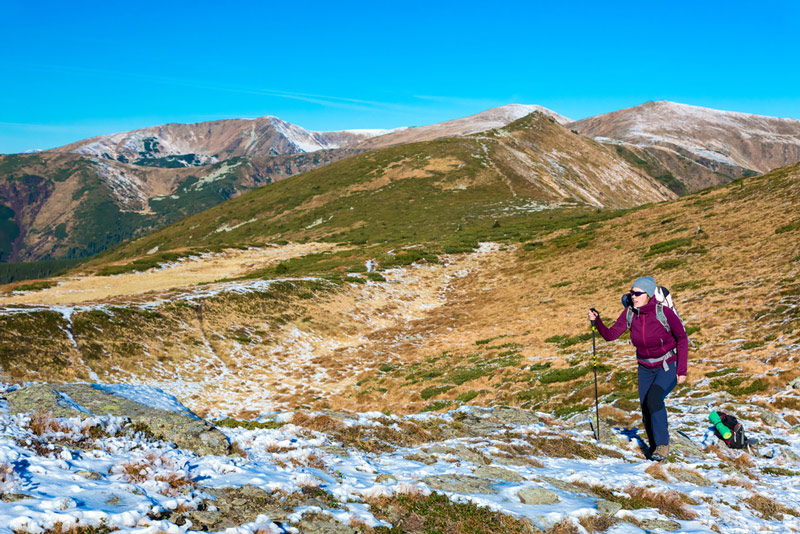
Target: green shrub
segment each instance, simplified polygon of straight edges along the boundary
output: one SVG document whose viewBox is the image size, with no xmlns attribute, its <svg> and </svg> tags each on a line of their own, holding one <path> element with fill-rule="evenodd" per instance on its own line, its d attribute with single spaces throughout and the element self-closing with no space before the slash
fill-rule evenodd
<svg viewBox="0 0 800 534">
<path fill-rule="evenodd" d="M 797 219 L 786 225 L 780 227 L 775 230 L 775 234 L 779 234 L 796 230 L 800 229 L 800 219 Z"/>
<path fill-rule="evenodd" d="M 480 392 L 472 390 L 473 391 L 464 392 L 457 396 L 455 400 L 462 403 L 467 403 L 476 398 Z"/>
<path fill-rule="evenodd" d="M 563 349 L 579 343 L 589 341 L 592 337 L 592 332 L 587 332 L 587 333 L 571 336 L 565 334 L 552 336 L 549 338 L 545 339 L 545 342 L 557 344 L 559 348 Z"/>
<path fill-rule="evenodd" d="M 691 238 L 676 238 L 651 245 L 648 251 L 645 255 L 645 257 L 649 257 L 666 253 L 679 248 L 690 246 L 692 241 Z"/>
<path fill-rule="evenodd" d="M 46 289 L 53 287 L 57 285 L 56 282 L 46 281 L 33 282 L 35 283 L 21 285 L 14 288 L 15 291 L 38 291 Z"/>
<path fill-rule="evenodd" d="M 475 367 L 473 368 L 458 368 L 447 374 L 447 379 L 457 385 L 461 385 L 466 382 L 480 378 L 492 374 L 492 369 L 484 369 Z"/>
<path fill-rule="evenodd" d="M 448 391 L 454 387 L 452 386 L 432 386 L 425 389 L 420 392 L 420 396 L 425 400 L 427 400 L 440 394 Z"/>
<path fill-rule="evenodd" d="M 571 381 L 572 380 L 584 376 L 593 369 L 589 366 L 584 367 L 574 367 L 552 370 L 543 375 L 539 378 L 539 382 L 543 384 Z"/>
<path fill-rule="evenodd" d="M 657 270 L 668 270 L 676 268 L 681 266 L 687 263 L 687 260 L 678 258 L 673 258 L 671 259 L 663 260 L 655 265 L 654 268 Z"/>
<path fill-rule="evenodd" d="M 722 376 L 733 373 L 738 372 L 738 368 L 729 367 L 721 370 L 713 371 L 706 373 L 706 377 L 712 378 Z"/>
<path fill-rule="evenodd" d="M 386 279 L 381 273 L 377 272 L 367 272 L 369 273 L 365 273 L 365 275 L 369 280 L 377 282 L 386 282 Z"/>
</svg>

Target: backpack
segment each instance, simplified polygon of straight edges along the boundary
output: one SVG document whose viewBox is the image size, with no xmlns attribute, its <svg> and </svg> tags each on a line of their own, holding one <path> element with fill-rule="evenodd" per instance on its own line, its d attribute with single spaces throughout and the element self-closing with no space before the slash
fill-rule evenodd
<svg viewBox="0 0 800 534">
<path fill-rule="evenodd" d="M 654 296 L 657 302 L 656 307 L 656 315 L 658 320 L 669 334 L 671 329 L 664 313 L 664 305 L 672 310 L 683 325 L 683 321 L 680 317 L 669 290 L 665 287 L 657 285 Z M 634 310 L 632 300 L 629 293 L 625 293 L 621 298 L 623 306 L 627 308 L 627 313 L 626 317 L 628 330 L 630 330 L 634 314 Z M 694 346 L 693 342 L 689 338 L 689 342 Z"/>
<path fill-rule="evenodd" d="M 715 427 L 714 431 L 716 436 L 721 440 L 725 442 L 728 447 L 734 449 L 743 449 L 748 445 L 748 441 L 746 437 L 742 426 L 734 416 L 718 411 L 721 421 L 727 428 L 731 430 L 731 436 L 726 440 Z"/>
</svg>

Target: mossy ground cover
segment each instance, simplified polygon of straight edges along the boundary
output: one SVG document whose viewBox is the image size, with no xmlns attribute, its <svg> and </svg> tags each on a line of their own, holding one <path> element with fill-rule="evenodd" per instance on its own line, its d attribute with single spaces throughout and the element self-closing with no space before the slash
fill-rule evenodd
<svg viewBox="0 0 800 534">
<path fill-rule="evenodd" d="M 494 511 L 487 507 L 482 507 L 470 502 L 454 502 L 444 495 L 435 493 L 425 496 L 401 495 L 393 498 L 370 501 L 371 510 L 376 517 L 386 520 L 392 524 L 393 528 L 379 527 L 374 528 L 375 534 L 398 534 L 402 533 L 415 534 L 441 533 L 464 534 L 487 534 L 501 532 L 512 534 L 525 534 L 531 531 L 531 525 L 525 521 Z"/>
</svg>

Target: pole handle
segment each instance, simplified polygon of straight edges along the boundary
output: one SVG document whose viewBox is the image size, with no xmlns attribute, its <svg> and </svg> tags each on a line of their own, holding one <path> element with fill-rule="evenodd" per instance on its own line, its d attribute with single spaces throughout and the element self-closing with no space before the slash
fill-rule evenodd
<svg viewBox="0 0 800 534">
<path fill-rule="evenodd" d="M 590 308 L 590 311 L 594 312 L 594 313 L 599 315 L 599 313 L 594 307 Z M 596 327 L 596 321 L 592 320 L 594 321 L 590 321 L 593 329 Z"/>
</svg>

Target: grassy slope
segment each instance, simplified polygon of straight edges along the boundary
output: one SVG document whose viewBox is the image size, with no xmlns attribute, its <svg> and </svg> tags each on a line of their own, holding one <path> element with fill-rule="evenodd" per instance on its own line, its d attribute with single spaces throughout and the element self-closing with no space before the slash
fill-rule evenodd
<svg viewBox="0 0 800 534">
<path fill-rule="evenodd" d="M 594 395 L 591 368 L 591 337 L 586 328 L 585 309 L 595 305 L 610 323 L 620 314 L 619 296 L 638 275 L 653 274 L 661 284 L 671 287 L 697 347 L 691 351 L 690 384 L 677 393 L 702 395 L 709 391 L 724 391 L 743 398 L 774 393 L 799 374 L 793 362 L 800 343 L 800 215 L 800 163 L 757 178 L 740 179 L 732 184 L 654 206 L 602 223 L 543 239 L 541 245 L 523 253 L 507 253 L 489 270 L 462 281 L 452 302 L 429 321 L 420 323 L 417 331 L 438 330 L 457 325 L 465 334 L 460 343 L 432 344 L 400 364 L 389 361 L 382 371 L 363 377 L 359 392 L 367 405 L 380 399 L 390 404 L 442 407 L 476 396 L 480 402 L 499 401 L 563 413 L 589 409 Z M 635 410 L 635 366 L 625 342 L 607 343 L 601 341 L 601 395 L 609 395 L 624 411 Z M 800 409 L 798 397 L 771 398 L 776 407 Z M 403 354 L 404 345 L 387 344 L 379 350 Z"/>
<path fill-rule="evenodd" d="M 690 386 L 678 389 L 676 396 L 722 390 L 741 398 L 774 393 L 799 374 L 791 361 L 800 341 L 800 284 L 797 271 L 800 260 L 800 164 L 679 199 L 626 212 L 591 214 L 606 219 L 564 218 L 557 221 L 561 228 L 545 227 L 540 214 L 518 217 L 517 230 L 537 237 L 523 246 L 504 221 L 498 228 L 486 221 L 482 233 L 507 245 L 494 253 L 479 255 L 468 275 L 448 278 L 445 303 L 411 320 L 395 314 L 389 323 L 364 322 L 363 312 L 351 314 L 348 302 L 390 296 L 385 308 L 401 310 L 414 304 L 416 286 L 397 294 L 417 277 L 438 271 L 429 243 L 428 265 L 407 277 L 361 293 L 363 285 L 312 283 L 278 284 L 266 294 L 222 295 L 181 304 L 164 305 L 150 311 L 76 312 L 70 324 L 56 313 L 40 312 L 2 318 L 2 368 L 14 378 L 85 379 L 89 367 L 109 381 L 131 373 L 145 379 L 174 377 L 174 369 L 198 365 L 196 378 L 225 369 L 245 381 L 275 365 L 276 353 L 285 369 L 296 347 L 288 332 L 300 331 L 314 339 L 314 346 L 345 344 L 347 351 L 332 349 L 297 365 L 297 381 L 326 368 L 329 374 L 310 385 L 283 392 L 279 383 L 269 387 L 277 398 L 293 406 L 413 411 L 445 408 L 462 402 L 515 404 L 565 415 L 590 408 L 593 395 L 585 309 L 593 304 L 609 319 L 619 313 L 619 296 L 638 275 L 651 274 L 674 291 L 681 312 L 698 347 L 691 352 Z M 635 412 L 635 373 L 628 345 L 598 343 L 603 365 L 599 370 L 605 406 L 613 403 L 616 417 Z M 290 274 L 328 274 L 360 265 L 376 251 L 365 246 L 286 264 Z M 800 409 L 797 397 L 760 398 L 775 408 Z M 202 351 L 214 355 L 207 363 L 193 363 Z M 255 274 L 268 277 L 288 274 L 273 270 Z M 338 391 L 332 396 L 319 393 L 329 385 Z"/>
<path fill-rule="evenodd" d="M 235 158 L 219 163 L 196 167 L 166 168 L 144 167 L 84 157 L 77 154 L 48 152 L 28 155 L 0 155 L 0 261 L 7 260 L 15 238 L 22 233 L 22 243 L 16 243 L 19 252 L 13 261 L 24 261 L 86 257 L 115 245 L 122 241 L 170 224 L 182 218 L 212 207 L 255 187 L 324 165 L 355 153 L 351 150 L 329 150 L 316 153 L 254 158 Z M 170 193 L 157 198 L 122 206 L 100 174 L 98 161 L 153 189 Z M 14 205 L 20 213 L 10 217 L 6 206 Z M 203 182 L 204 177 L 215 173 L 213 181 Z M 21 279 L 19 268 L 14 279 Z M 0 282 L 5 281 L 0 271 Z"/>
<path fill-rule="evenodd" d="M 521 241 L 534 238 L 539 230 L 561 227 L 565 218 L 573 225 L 576 218 L 592 218 L 594 210 L 584 205 L 585 187 L 610 205 L 633 205 L 640 197 L 625 192 L 630 182 L 610 186 L 593 177 L 611 165 L 626 165 L 598 144 L 575 135 L 540 114 L 534 114 L 501 129 L 474 136 L 396 146 L 356 156 L 249 193 L 98 256 L 91 265 L 136 258 L 157 247 L 160 252 L 194 247 L 251 245 L 283 240 L 344 242 L 349 244 L 386 243 L 389 247 L 431 242 L 452 247 L 474 246 L 476 240 L 515 237 Z M 531 202 L 548 203 L 561 202 L 574 209 L 534 213 Z M 636 187 L 651 188 L 651 183 L 645 177 L 635 177 Z M 563 151 L 556 165 L 552 152 Z M 514 153 L 524 153 L 524 165 Z M 606 211 L 595 218 L 608 218 Z"/>
</svg>

